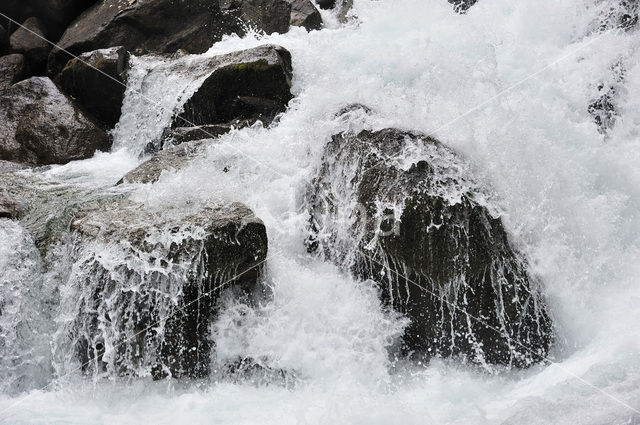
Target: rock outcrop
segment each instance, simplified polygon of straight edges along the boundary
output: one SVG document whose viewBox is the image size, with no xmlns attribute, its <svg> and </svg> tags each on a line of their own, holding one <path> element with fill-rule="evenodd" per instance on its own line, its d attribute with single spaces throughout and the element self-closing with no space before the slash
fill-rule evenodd
<svg viewBox="0 0 640 425">
<path fill-rule="evenodd" d="M 482 189 L 470 174 L 468 165 L 455 153 L 432 138 L 391 129 L 375 132 L 367 131 L 334 136 L 325 149 L 323 162 L 310 195 L 312 234 L 308 241 L 309 250 L 319 252 L 360 276 L 379 282 L 384 300 L 412 320 L 404 335 L 403 353 L 411 358 L 426 359 L 434 356 L 459 357 L 477 363 L 525 367 L 541 360 L 547 354 L 553 338 L 551 322 L 537 280 L 529 273 L 526 260 L 509 239 L 503 223 Z"/>
<path fill-rule="evenodd" d="M 75 98 L 92 116 L 108 127 L 113 127 L 118 121 L 120 117 L 122 104 L 126 87 L 126 75 L 128 67 L 129 53 L 122 47 L 114 47 L 85 53 L 69 61 L 59 75 L 58 82 L 64 91 Z"/>
<path fill-rule="evenodd" d="M 21 54 L 12 54 L 10 55 L 0 57 L 0 91 L 8 88 L 12 85 L 20 81 L 25 76 L 26 70 L 26 62 L 25 57 Z"/>
<path fill-rule="evenodd" d="M 90 118 L 83 113 L 72 100 L 60 92 L 48 77 L 34 77 L 15 84 L 0 94 L 0 159 L 28 164 L 39 165 L 70 162 L 69 161 L 91 157 L 96 150 L 107 150 L 111 143 L 110 137 Z"/>
<path fill-rule="evenodd" d="M 31 17 L 24 22 L 22 27 L 18 28 L 10 37 L 10 50 L 14 53 L 21 53 L 26 57 L 29 71 L 31 75 L 44 73 L 46 66 L 48 55 L 51 49 L 51 45 L 46 41 L 47 35 L 46 29 L 43 23 L 37 18 Z"/>
<path fill-rule="evenodd" d="M 242 34 L 248 25 L 268 33 L 275 32 L 287 32 L 289 24 L 290 7 L 285 0 L 245 0 L 176 2 L 169 0 L 105 0 L 97 3 L 82 13 L 67 29 L 58 43 L 60 47 L 76 55 L 84 52 L 116 46 L 122 46 L 130 52 L 139 51 L 153 53 L 170 53 L 183 49 L 190 53 L 201 53 L 209 49 L 214 42 L 220 40 L 223 35 L 235 33 Z M 50 76 L 55 76 L 71 58 L 62 50 L 54 49 L 49 57 L 48 72 Z"/>
<path fill-rule="evenodd" d="M 268 125 L 277 114 L 284 111 L 288 102 L 292 97 L 290 90 L 292 74 L 291 55 L 286 49 L 278 46 L 265 45 L 254 48 L 212 58 L 206 67 L 213 70 L 198 89 L 184 105 L 184 111 L 175 122 L 173 126 L 222 124 L 229 123 L 234 120 L 259 120 Z"/>
<path fill-rule="evenodd" d="M 215 317 L 218 301 L 227 296 L 250 299 L 255 290 L 260 291 L 259 278 L 261 266 L 267 256 L 267 237 L 264 225 L 246 206 L 238 203 L 219 205 L 164 206 L 156 211 L 125 198 L 88 207 L 77 213 L 70 227 L 76 238 L 78 258 L 70 282 L 80 289 L 75 320 L 71 325 L 74 338 L 79 341 L 76 354 L 86 369 L 94 372 L 134 376 L 175 377 L 202 377 L 208 375 L 212 348 L 209 326 Z"/>
<path fill-rule="evenodd" d="M 301 26 L 308 30 L 308 31 L 321 29 L 323 24 L 321 14 L 310 0 L 287 0 L 291 7 L 291 15 L 290 24 L 293 26 Z"/>
</svg>

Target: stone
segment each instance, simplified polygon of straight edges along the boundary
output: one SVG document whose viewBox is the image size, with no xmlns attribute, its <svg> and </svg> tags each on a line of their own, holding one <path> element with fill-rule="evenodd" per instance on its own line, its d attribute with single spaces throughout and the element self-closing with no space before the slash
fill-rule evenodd
<svg viewBox="0 0 640 425">
<path fill-rule="evenodd" d="M 249 301 L 263 289 L 259 282 L 262 266 L 267 257 L 268 244 L 265 226 L 247 207 L 240 203 L 163 206 L 156 209 L 125 198 L 88 206 L 78 212 L 71 223 L 79 254 L 70 281 L 81 283 L 75 315 L 72 327 L 78 341 L 77 356 L 86 371 L 130 376 L 181 377 L 202 378 L 210 373 L 212 342 L 210 327 L 216 316 L 219 302 L 229 297 Z M 106 254 L 116 262 L 103 261 Z M 115 347 L 111 352 L 106 347 Z"/>
<path fill-rule="evenodd" d="M 162 146 L 163 150 L 167 146 L 178 145 L 183 143 L 205 139 L 212 139 L 231 131 L 232 128 L 239 129 L 252 125 L 255 121 L 247 120 L 241 120 L 226 124 L 218 124 L 188 127 L 179 127 L 171 129 L 167 132 L 163 138 Z"/>
<path fill-rule="evenodd" d="M 4 55 L 8 50 L 9 46 L 9 37 L 8 32 L 3 25 L 0 25 L 0 55 Z"/>
<path fill-rule="evenodd" d="M 48 55 L 51 49 L 51 45 L 46 41 L 47 33 L 44 24 L 38 18 L 32 17 L 23 22 L 23 27 L 18 28 L 10 37 L 10 48 L 13 53 L 20 53 L 25 55 L 31 75 L 44 72 L 46 65 Z"/>
<path fill-rule="evenodd" d="M 182 49 L 190 53 L 203 53 L 226 34 L 244 34 L 247 23 L 264 32 L 287 32 L 289 23 L 290 9 L 285 0 L 250 0 L 223 2 L 223 9 L 217 1 L 202 1 L 178 2 L 170 0 L 105 0 L 97 3 L 82 13 L 67 29 L 58 43 L 60 47 L 75 55 L 89 51 L 117 46 L 122 46 L 130 52 L 142 51 L 149 53 L 172 53 Z M 55 76 L 71 58 L 66 52 L 54 48 L 49 58 L 48 75 Z"/>
<path fill-rule="evenodd" d="M 119 120 L 126 87 L 126 75 L 128 67 L 129 53 L 122 47 L 113 47 L 108 49 L 103 49 L 85 53 L 69 61 L 59 75 L 57 81 L 64 92 L 72 96 L 95 118 L 111 129 Z"/>
<path fill-rule="evenodd" d="M 26 61 L 24 55 L 20 54 L 12 54 L 6 56 L 0 57 L 0 91 L 8 88 L 23 79 L 26 73 Z"/>
<path fill-rule="evenodd" d="M 222 124 L 229 123 L 234 120 L 259 119 L 265 124 L 269 124 L 277 114 L 285 110 L 288 102 L 292 98 L 291 87 L 292 70 L 290 53 L 282 47 L 270 45 L 264 45 L 258 47 L 212 58 L 211 62 L 207 66 L 213 71 L 184 105 L 184 111 L 175 122 L 173 126 Z"/>
<path fill-rule="evenodd" d="M 291 17 L 290 24 L 293 26 L 301 26 L 309 31 L 321 29 L 323 24 L 321 14 L 310 0 L 287 0 L 291 6 Z"/>
<path fill-rule="evenodd" d="M 321 9 L 330 9 L 334 8 L 336 4 L 336 0 L 316 0 L 316 2 Z"/>
<path fill-rule="evenodd" d="M 553 329 L 539 281 L 529 271 L 526 259 L 513 243 L 489 194 L 471 175 L 470 166 L 456 153 L 432 138 L 392 129 L 377 131 L 350 132 L 334 136 L 325 149 L 322 165 L 310 191 L 311 235 L 307 241 L 308 251 L 320 253 L 363 279 L 371 279 L 379 283 L 383 301 L 410 319 L 399 354 L 421 362 L 435 356 L 452 357 L 484 365 L 529 366 L 540 361 L 548 354 L 553 338 Z"/>
<path fill-rule="evenodd" d="M 98 150 L 105 151 L 110 148 L 111 140 L 107 133 L 89 117 L 69 98 L 60 92 L 53 82 L 48 77 L 33 77 L 15 84 L 0 93 L 0 120 L 3 124 L 0 128 L 0 159 L 34 165 L 59 164 L 90 157 Z"/>
<path fill-rule="evenodd" d="M 17 219 L 19 210 L 18 204 L 15 200 L 1 193 L 0 194 L 0 218 L 4 218 Z"/>
<path fill-rule="evenodd" d="M 454 10 L 458 13 L 464 13 L 472 6 L 478 1 L 476 0 L 448 0 L 450 4 L 452 4 L 454 8 Z"/>
</svg>

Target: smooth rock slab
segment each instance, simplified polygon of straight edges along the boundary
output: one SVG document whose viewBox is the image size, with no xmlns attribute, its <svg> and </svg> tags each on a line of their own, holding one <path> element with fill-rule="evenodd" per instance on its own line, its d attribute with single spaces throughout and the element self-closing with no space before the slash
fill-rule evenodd
<svg viewBox="0 0 640 425">
<path fill-rule="evenodd" d="M 34 77 L 18 83 L 0 93 L 0 134 L 0 159 L 33 165 L 60 164 L 75 160 L 91 157 L 98 150 L 107 150 L 111 144 L 111 139 L 94 121 L 83 113 L 72 100 L 60 92 L 48 77 Z"/>
<path fill-rule="evenodd" d="M 436 356 L 455 357 L 481 364 L 492 364 L 525 367 L 542 360 L 547 354 L 553 339 L 552 325 L 539 283 L 529 272 L 527 261 L 511 241 L 498 212 L 483 188 L 474 179 L 466 162 L 454 152 L 432 138 L 392 129 L 377 132 L 365 131 L 334 136 L 325 149 L 322 165 L 312 187 L 310 197 L 312 234 L 307 242 L 310 251 L 317 251 L 361 277 L 379 282 L 384 301 L 412 320 L 405 333 L 401 353 L 411 358 L 422 360 Z"/>
</svg>

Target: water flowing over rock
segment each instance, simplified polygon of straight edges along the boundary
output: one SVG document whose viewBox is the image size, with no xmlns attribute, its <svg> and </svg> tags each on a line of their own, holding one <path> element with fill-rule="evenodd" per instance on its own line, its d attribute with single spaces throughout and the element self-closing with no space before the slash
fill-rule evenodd
<svg viewBox="0 0 640 425">
<path fill-rule="evenodd" d="M 0 128 L 0 159 L 36 165 L 63 163 L 92 156 L 96 150 L 107 150 L 111 143 L 110 137 L 75 105 L 73 101 L 61 93 L 48 77 L 34 77 L 14 85 L 0 94 L 0 120 L 3 124 Z"/>
<path fill-rule="evenodd" d="M 290 24 L 293 26 L 301 26 L 310 31 L 313 30 L 318 30 L 322 28 L 322 18 L 319 12 L 310 0 L 287 0 L 291 5 L 291 17 Z"/>
<path fill-rule="evenodd" d="M 209 325 L 215 316 L 218 301 L 227 296 L 249 299 L 254 291 L 259 290 L 258 280 L 262 264 L 267 254 L 267 238 L 264 224 L 245 206 L 238 203 L 219 205 L 164 206 L 156 210 L 126 198 L 90 206 L 77 213 L 70 228 L 76 237 L 74 254 L 75 266 L 65 290 L 71 295 L 62 302 L 67 309 L 64 316 L 74 317 L 68 321 L 65 335 L 71 335 L 76 342 L 75 350 L 58 352 L 57 356 L 73 363 L 79 359 L 85 370 L 95 374 L 166 377 L 200 377 L 208 375 L 212 346 Z"/>
<path fill-rule="evenodd" d="M 107 0 L 99 2 L 81 14 L 67 29 L 58 43 L 61 48 L 76 55 L 84 52 L 117 46 L 123 46 L 131 52 L 138 50 L 151 53 L 170 53 L 183 49 L 191 53 L 201 53 L 209 49 L 214 42 L 220 40 L 224 34 L 244 33 L 248 25 L 268 33 L 288 31 L 290 8 L 285 0 L 253 0 L 233 1 L 223 10 L 218 3 L 213 1 L 177 2 L 167 0 Z M 48 69 L 49 75 L 56 75 L 72 57 L 60 49 L 54 49 L 50 55 Z"/>
<path fill-rule="evenodd" d="M 478 1 L 476 0 L 448 0 L 453 6 L 455 11 L 459 13 L 464 13 L 470 8 Z"/>
<path fill-rule="evenodd" d="M 547 354 L 552 338 L 552 327 L 537 280 L 527 271 L 527 262 L 510 241 L 501 219 L 469 172 L 468 165 L 455 153 L 434 139 L 393 129 L 374 132 L 348 133 L 334 136 L 325 149 L 323 163 L 314 182 L 310 200 L 313 232 L 307 243 L 310 251 L 318 251 L 364 278 L 370 278 L 380 283 L 383 299 L 413 321 L 405 332 L 403 353 L 417 359 L 444 356 L 462 357 L 473 362 L 525 367 L 539 361 Z"/>
<path fill-rule="evenodd" d="M 12 85 L 22 80 L 26 73 L 26 61 L 24 55 L 20 54 L 13 54 L 1 57 L 0 58 L 0 91 L 8 88 Z"/>
<path fill-rule="evenodd" d="M 119 121 L 126 85 L 126 72 L 128 67 L 129 53 L 122 47 L 114 47 L 112 48 L 99 50 L 82 54 L 77 58 L 70 60 L 57 78 L 62 89 L 68 94 L 72 96 L 94 117 L 111 128 Z"/>
<path fill-rule="evenodd" d="M 0 218 L 8 218 L 13 219 L 17 218 L 18 214 L 18 203 L 11 198 L 1 193 L 0 194 Z"/>
</svg>

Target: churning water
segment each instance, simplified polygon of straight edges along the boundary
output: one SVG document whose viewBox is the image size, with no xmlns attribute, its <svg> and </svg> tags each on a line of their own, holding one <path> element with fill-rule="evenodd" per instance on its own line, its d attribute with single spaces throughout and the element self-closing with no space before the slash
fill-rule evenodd
<svg viewBox="0 0 640 425">
<path fill-rule="evenodd" d="M 178 210 L 194 203 L 225 200 L 244 202 L 265 222 L 271 246 L 264 279 L 273 289 L 273 298 L 256 309 L 229 304 L 213 326 L 217 359 L 251 357 L 295 375 L 288 383 L 223 378 L 200 382 L 84 378 L 73 361 L 61 355 L 73 343 L 64 328 L 73 317 L 74 273 L 70 241 L 64 239 L 45 253 L 37 251 L 33 237 L 9 220 L 0 219 L 0 292 L 3 314 L 0 318 L 0 375 L 4 392 L 0 397 L 0 424 L 168 423 L 263 424 L 549 424 L 640 424 L 640 136 L 640 39 L 637 32 L 616 30 L 608 20 L 619 2 L 612 0 L 481 0 L 464 15 L 457 15 L 445 0 L 355 0 L 353 19 L 344 25 L 325 12 L 326 29 L 310 33 L 295 28 L 286 35 L 230 37 L 214 45 L 205 57 L 273 42 L 293 53 L 295 99 L 276 125 L 235 130 L 211 144 L 205 156 L 184 169 L 165 173 L 156 184 L 110 188 L 122 175 L 137 164 L 147 142 L 160 135 L 187 92 L 197 87 L 197 73 L 186 71 L 199 57 L 135 59 L 113 152 L 62 166 L 2 174 L 7 186 L 36 187 L 48 194 L 42 208 L 58 208 L 61 196 L 74 204 L 106 192 L 130 191 L 132 198 L 154 208 Z M 558 331 L 553 364 L 496 373 L 446 360 L 435 360 L 425 367 L 390 363 L 386 349 L 402 332 L 407 320 L 381 307 L 374 285 L 347 277 L 334 266 L 309 256 L 304 248 L 308 218 L 304 203 L 307 187 L 319 165 L 322 149 L 333 134 L 349 129 L 380 129 L 390 127 L 429 133 L 468 158 L 476 175 L 492 189 L 512 238 L 527 255 L 543 284 Z M 599 85 L 616 85 L 614 126 L 602 133 L 587 108 L 599 95 Z M 375 111 L 369 116 L 356 111 L 336 119 L 338 109 L 357 101 Z M 624 66 L 624 80 L 617 82 L 613 68 Z M 37 238 L 47 238 L 52 229 L 37 229 Z M 171 72 L 177 61 L 183 61 L 182 72 Z M 163 107 L 151 106 L 135 90 Z"/>
</svg>

